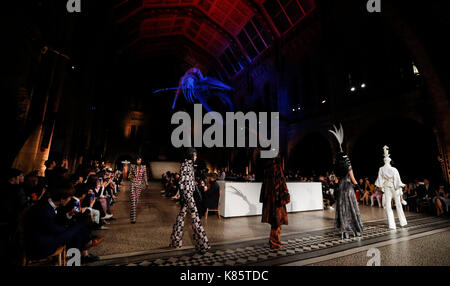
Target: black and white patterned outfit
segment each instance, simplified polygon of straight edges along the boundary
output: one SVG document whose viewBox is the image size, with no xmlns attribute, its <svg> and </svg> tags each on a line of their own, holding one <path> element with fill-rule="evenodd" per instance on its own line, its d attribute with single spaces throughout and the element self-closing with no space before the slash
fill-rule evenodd
<svg viewBox="0 0 450 286">
<path fill-rule="evenodd" d="M 171 237 L 171 242 L 169 246 L 174 247 L 181 247 L 182 245 L 183 229 L 186 212 L 190 213 L 192 221 L 192 226 L 196 251 L 206 252 L 210 247 L 206 234 L 201 222 L 194 199 L 193 194 L 195 186 L 195 181 L 193 161 L 191 160 L 186 160 L 181 164 L 180 178 L 180 182 L 181 208 L 176 220 L 176 222 L 173 227 L 173 231 Z"/>
<path fill-rule="evenodd" d="M 146 189 L 148 182 L 147 174 L 147 170 L 145 165 L 131 165 L 129 178 L 131 179 L 130 202 L 131 203 L 130 210 L 130 218 L 131 222 L 136 222 L 136 211 L 139 199 L 142 192 Z"/>
<path fill-rule="evenodd" d="M 338 155 L 338 165 L 336 169 L 336 174 L 340 180 L 337 194 L 336 203 L 335 228 L 342 233 L 353 234 L 362 233 L 363 229 L 363 225 L 357 200 L 355 194 L 353 184 L 348 173 L 352 168 L 351 163 L 347 155 L 342 153 Z"/>
</svg>

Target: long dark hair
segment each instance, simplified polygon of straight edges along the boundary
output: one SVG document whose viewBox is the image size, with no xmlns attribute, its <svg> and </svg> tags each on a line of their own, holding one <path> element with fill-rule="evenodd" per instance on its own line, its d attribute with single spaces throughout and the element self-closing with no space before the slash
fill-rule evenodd
<svg viewBox="0 0 450 286">
<path fill-rule="evenodd" d="M 141 160 L 141 165 L 144 165 L 144 161 L 143 157 L 139 154 L 136 154 L 135 159 L 135 164 L 137 164 L 137 162 L 140 158 Z"/>
<path fill-rule="evenodd" d="M 185 158 L 188 160 L 193 160 L 194 154 L 198 154 L 195 148 L 189 147 L 188 149 L 187 147 Z"/>
</svg>

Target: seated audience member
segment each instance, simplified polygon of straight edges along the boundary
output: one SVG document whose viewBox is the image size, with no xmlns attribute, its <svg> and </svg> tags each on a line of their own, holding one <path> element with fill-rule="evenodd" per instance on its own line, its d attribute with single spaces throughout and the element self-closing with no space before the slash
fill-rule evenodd
<svg viewBox="0 0 450 286">
<path fill-rule="evenodd" d="M 368 179 L 367 177 L 365 180 L 361 179 L 359 181 L 359 185 L 360 185 L 362 189 L 361 191 L 362 195 L 360 199 L 363 203 L 365 205 L 369 205 L 369 198 L 371 197 L 373 190 L 373 188 Z"/>
<path fill-rule="evenodd" d="M 413 183 L 409 183 L 406 187 L 406 200 L 408 208 L 409 211 L 413 212 L 417 212 L 417 206 L 416 202 L 417 196 L 418 196 Z"/>
<path fill-rule="evenodd" d="M 358 180 L 358 183 L 355 188 L 355 195 L 358 203 L 362 200 L 363 194 L 361 188 L 363 188 L 363 184 L 364 182 L 362 178 Z"/>
<path fill-rule="evenodd" d="M 323 207 L 326 209 L 331 208 L 329 209 L 333 209 L 332 205 L 336 202 L 335 201 L 333 194 L 334 190 L 330 189 L 330 186 L 325 177 L 321 176 L 319 178 L 319 182 L 321 182 L 322 187 L 322 191 L 323 197 L 326 201 L 326 205 Z"/>
<path fill-rule="evenodd" d="M 17 231 L 19 215 L 28 205 L 28 201 L 25 193 L 20 183 L 23 182 L 23 174 L 21 170 L 10 168 L 6 173 L 6 182 L 3 182 L 3 190 L 0 200 L 0 254 L 1 260 L 0 264 L 11 264 L 13 259 L 16 254 L 17 247 L 15 243 L 16 239 L 15 235 Z"/>
<path fill-rule="evenodd" d="M 163 173 L 162 178 L 162 183 L 164 188 L 161 192 L 162 195 L 165 196 L 167 194 L 170 183 L 171 177 L 172 177 L 170 171 L 165 172 L 167 173 Z"/>
<path fill-rule="evenodd" d="M 437 216 L 441 216 L 444 212 L 444 204 L 446 212 L 448 212 L 448 207 L 450 202 L 448 192 L 445 191 L 445 189 L 444 185 L 440 185 L 438 191 L 436 191 L 436 195 L 432 200 L 432 201 L 436 208 L 436 212 Z"/>
<path fill-rule="evenodd" d="M 104 175 L 104 191 L 103 195 L 106 202 L 106 212 L 107 214 L 111 214 L 112 213 L 111 208 L 111 206 L 114 202 L 114 185 L 111 178 L 109 173 L 108 173 Z M 111 218 L 111 219 L 115 220 L 112 218 Z"/>
<path fill-rule="evenodd" d="M 168 197 L 172 198 L 177 195 L 177 194 L 179 190 L 179 185 L 180 175 L 177 173 L 175 173 L 171 179 L 169 184 L 168 189 L 165 196 Z"/>
<path fill-rule="evenodd" d="M 204 204 L 204 193 L 207 188 L 207 187 L 204 182 L 204 181 L 199 178 L 197 178 L 197 180 L 195 182 L 195 186 L 193 195 L 196 205 L 199 216 L 201 218 L 203 217 L 205 213 Z"/>
<path fill-rule="evenodd" d="M 45 172 L 45 176 L 47 183 L 47 185 L 52 185 L 52 182 L 56 180 L 56 181 L 67 173 L 68 169 L 68 164 L 67 160 L 59 161 L 54 160 L 56 159 L 48 159 L 45 163 L 46 168 Z"/>
<path fill-rule="evenodd" d="M 376 199 L 378 204 L 378 207 L 382 208 L 382 200 L 383 194 L 382 190 L 378 187 L 376 187 L 374 186 L 372 195 L 370 196 L 371 200 L 371 206 L 374 206 L 374 199 Z"/>
<path fill-rule="evenodd" d="M 100 183 L 97 176 L 94 175 L 89 177 L 88 182 L 86 183 L 88 190 L 89 194 L 94 194 L 95 199 L 93 205 L 93 209 L 94 209 L 100 212 L 100 215 L 101 219 L 108 219 L 112 217 L 113 216 L 108 216 L 105 212 L 103 207 L 99 200 L 100 192 Z"/>
<path fill-rule="evenodd" d="M 216 180 L 216 175 L 214 175 L 209 178 L 209 187 L 205 188 L 204 198 L 204 207 L 206 212 L 206 209 L 216 209 L 218 208 L 220 193 L 220 189 L 219 185 Z"/>
<path fill-rule="evenodd" d="M 41 199 L 44 195 L 46 190 L 42 180 L 38 175 L 38 171 L 34 171 L 26 176 L 25 175 L 24 186 L 24 190 L 27 196 L 32 201 L 37 201 Z"/>
<path fill-rule="evenodd" d="M 84 223 L 77 223 L 70 225 L 60 222 L 64 220 L 60 217 L 68 215 L 61 209 L 70 202 L 75 192 L 72 184 L 65 180 L 60 179 L 53 181 L 53 185 L 49 190 L 49 199 L 40 201 L 30 209 L 25 218 L 25 236 L 26 254 L 28 259 L 42 259 L 54 253 L 58 247 L 66 245 L 67 249 L 75 248 L 80 250 L 82 258 L 82 263 L 98 260 L 98 257 L 93 256 L 88 253 L 88 249 L 101 243 L 103 237 L 92 239 Z M 76 211 L 74 210 L 69 214 L 74 215 Z"/>
<path fill-rule="evenodd" d="M 58 223 L 61 225 L 71 226 L 80 223 L 84 224 L 89 231 L 92 227 L 92 219 L 91 214 L 89 209 L 81 206 L 80 199 L 76 195 L 76 190 L 74 195 L 66 205 L 58 207 Z"/>
<path fill-rule="evenodd" d="M 52 181 L 55 176 L 56 178 L 56 172 L 54 172 L 54 170 L 57 165 L 56 161 L 52 159 L 49 158 L 44 164 L 46 168 L 45 171 L 44 175 L 46 179 L 46 183 L 47 185 Z"/>
<path fill-rule="evenodd" d="M 7 214 L 9 219 L 15 219 L 20 212 L 28 205 L 28 200 L 25 192 L 23 187 L 24 177 L 23 172 L 19 170 L 10 168 L 7 172 L 7 182 L 4 191 L 2 195 L 2 204 L 1 209 Z"/>
<path fill-rule="evenodd" d="M 416 189 L 417 195 L 416 202 L 417 208 L 418 206 L 419 211 L 421 211 L 421 207 L 426 203 L 429 202 L 428 195 L 432 188 L 431 189 L 430 183 L 428 179 L 424 179 L 423 182 L 418 182 Z"/>
<path fill-rule="evenodd" d="M 76 191 L 75 195 L 80 201 L 81 212 L 89 215 L 93 223 L 93 229 L 99 229 L 104 230 L 108 229 L 100 219 L 100 211 L 94 208 L 95 200 L 96 200 L 94 192 L 88 188 L 87 184 L 79 184 L 74 187 Z"/>
<path fill-rule="evenodd" d="M 102 177 L 100 177 L 100 178 L 97 182 L 97 184 L 93 190 L 94 194 L 95 194 L 96 200 L 95 207 L 102 211 L 102 218 L 110 218 L 110 217 L 107 212 L 107 202 L 105 198 L 105 182 L 104 182 Z"/>
<path fill-rule="evenodd" d="M 437 191 L 434 185 L 431 185 L 428 179 L 424 179 L 424 186 L 426 190 L 426 198 L 429 203 L 433 203 L 432 202 L 436 195 Z"/>
<path fill-rule="evenodd" d="M 113 200 L 115 203 L 118 199 L 118 194 L 120 190 L 120 183 L 119 174 L 117 170 L 113 173 L 112 172 L 112 177 L 113 195 Z"/>
</svg>

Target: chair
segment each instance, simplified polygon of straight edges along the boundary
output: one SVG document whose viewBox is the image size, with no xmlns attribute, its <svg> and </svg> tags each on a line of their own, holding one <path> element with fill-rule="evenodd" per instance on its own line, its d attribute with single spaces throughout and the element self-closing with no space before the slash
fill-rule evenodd
<svg viewBox="0 0 450 286">
<path fill-rule="evenodd" d="M 420 213 L 425 213 L 423 212 L 430 213 L 432 212 L 432 207 L 429 201 L 427 200 L 419 200 L 418 207 Z"/>
<path fill-rule="evenodd" d="M 219 190 L 219 196 L 218 200 L 217 207 L 216 209 L 209 209 L 207 208 L 205 213 L 205 217 L 206 221 L 208 217 L 208 213 L 209 211 L 213 211 L 217 212 L 217 215 L 220 221 L 221 218 L 220 213 L 220 203 L 222 190 L 220 188 Z"/>
<path fill-rule="evenodd" d="M 52 254 L 45 258 L 36 260 L 32 260 L 25 257 L 24 261 L 24 265 L 27 266 L 31 264 L 40 264 L 45 263 L 51 261 L 57 256 L 58 262 L 57 266 L 66 266 L 66 247 L 65 245 L 57 248 L 57 250 Z"/>
<path fill-rule="evenodd" d="M 325 198 L 323 198 L 323 207 L 324 209 L 328 209 L 328 208 L 330 205 L 330 200 Z"/>
</svg>

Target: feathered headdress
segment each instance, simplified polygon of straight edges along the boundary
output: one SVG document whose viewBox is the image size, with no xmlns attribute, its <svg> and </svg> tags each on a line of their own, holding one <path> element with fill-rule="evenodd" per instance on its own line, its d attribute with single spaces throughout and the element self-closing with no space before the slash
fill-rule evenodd
<svg viewBox="0 0 450 286">
<path fill-rule="evenodd" d="M 390 163 L 391 160 L 389 152 L 389 148 L 388 146 L 384 146 L 383 148 L 384 158 L 385 162 L 387 160 L 389 160 Z"/>
<path fill-rule="evenodd" d="M 333 126 L 334 128 L 334 132 L 333 130 L 329 130 L 329 132 L 330 132 L 335 136 L 339 143 L 339 145 L 341 152 L 343 152 L 342 147 L 343 140 L 344 136 L 344 131 L 342 125 L 343 124 L 340 124 L 340 128 L 338 130 L 337 128 L 334 124 Z"/>
</svg>

